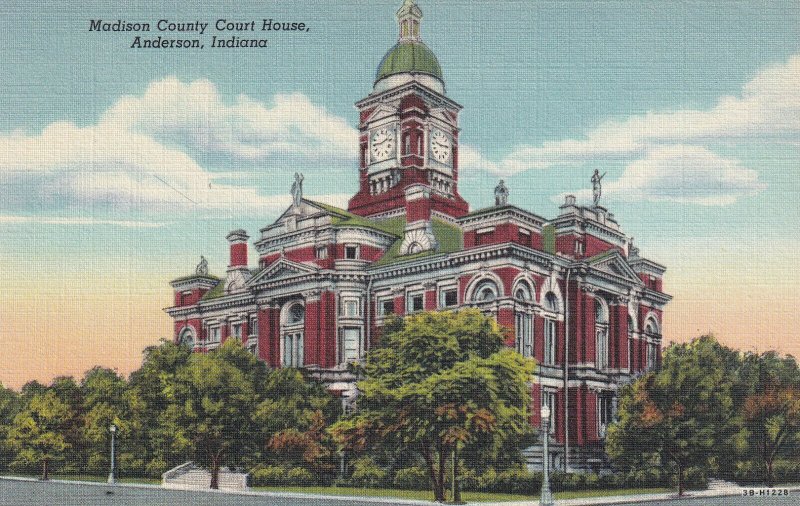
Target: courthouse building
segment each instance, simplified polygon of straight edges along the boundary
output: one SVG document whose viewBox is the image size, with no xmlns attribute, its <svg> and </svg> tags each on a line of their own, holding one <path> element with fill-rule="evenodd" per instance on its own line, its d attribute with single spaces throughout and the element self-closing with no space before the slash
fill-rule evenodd
<svg viewBox="0 0 800 506">
<path fill-rule="evenodd" d="M 600 178 L 596 172 L 594 205 L 581 205 L 568 195 L 554 218 L 546 218 L 508 203 L 509 191 L 501 181 L 494 190 L 495 206 L 472 211 L 459 193 L 459 104 L 447 96 L 443 74 L 436 56 L 420 39 L 421 11 L 413 0 L 406 0 L 398 11 L 399 39 L 379 63 L 372 91 L 359 102 L 359 166 L 352 171 L 360 186 L 345 210 L 302 197 L 302 175 L 296 174 L 292 187 L 293 203 L 276 221 L 262 228 L 252 242 L 256 258 L 249 259 L 251 237 L 242 229 L 227 234 L 231 260 L 222 277 L 209 275 L 204 259 L 195 274 L 173 280 L 174 305 L 165 311 L 174 319 L 175 339 L 202 353 L 234 338 L 272 367 L 300 367 L 327 383 L 332 391 L 349 396 L 356 390 L 347 364 L 360 360 L 378 341 L 386 315 L 476 307 L 510 329 L 508 345 L 539 363 L 531 388 L 533 424 L 538 425 L 541 404 L 548 404 L 553 412 L 552 445 L 555 465 L 564 466 L 566 453 L 570 470 L 602 466 L 604 430 L 614 415 L 618 388 L 636 375 L 659 365 L 664 307 L 671 298 L 662 291 L 663 266 L 641 256 L 609 210 L 599 205 Z M 541 465 L 541 450 L 535 446 L 526 451 L 530 465 Z"/>
</svg>

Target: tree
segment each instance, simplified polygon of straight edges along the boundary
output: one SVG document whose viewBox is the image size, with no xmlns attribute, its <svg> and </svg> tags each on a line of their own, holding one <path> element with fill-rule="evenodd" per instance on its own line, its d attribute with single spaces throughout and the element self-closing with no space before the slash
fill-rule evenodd
<svg viewBox="0 0 800 506">
<path fill-rule="evenodd" d="M 145 349 L 142 366 L 130 375 L 128 386 L 123 395 L 128 415 L 126 419 L 127 427 L 122 427 L 120 432 L 126 436 L 120 439 L 120 459 L 129 456 L 130 465 L 142 468 L 145 473 L 151 476 L 157 476 L 172 467 L 187 460 L 188 456 L 185 450 L 176 442 L 176 436 L 167 418 L 167 409 L 173 395 L 178 371 L 186 365 L 193 352 L 187 347 L 163 340 L 159 346 L 152 346 Z"/>
<path fill-rule="evenodd" d="M 109 468 L 109 428 L 112 423 L 117 426 L 120 431 L 120 435 L 128 433 L 125 413 L 124 392 L 127 385 L 125 380 L 113 370 L 97 366 L 86 372 L 80 386 L 82 392 L 84 416 L 83 425 L 83 438 L 86 443 L 86 468 L 91 472 L 98 472 Z"/>
<path fill-rule="evenodd" d="M 703 336 L 687 344 L 674 344 L 665 350 L 662 368 L 657 372 L 647 374 L 622 390 L 618 415 L 619 421 L 611 426 L 606 437 L 606 450 L 617 466 L 630 469 L 643 464 L 654 464 L 654 455 L 674 466 L 680 495 L 684 492 L 684 474 L 689 467 L 708 466 L 715 446 L 730 437 L 735 430 L 735 414 L 731 392 L 734 382 L 730 365 L 735 359 L 736 353 L 718 344 L 712 336 Z"/>
<path fill-rule="evenodd" d="M 364 380 L 358 383 L 359 391 L 358 410 L 335 424 L 331 430 L 345 451 L 362 451 L 379 443 L 417 452 L 425 460 L 435 500 L 441 502 L 445 499 L 445 466 L 458 445 L 473 442 L 479 439 L 490 440 L 499 446 L 505 438 L 520 436 L 530 430 L 528 420 L 530 396 L 528 386 L 535 363 L 504 346 L 504 333 L 494 320 L 471 308 L 457 312 L 428 312 L 393 321 L 386 326 L 381 345 L 368 352 L 363 370 Z"/>
<path fill-rule="evenodd" d="M 751 455 L 758 455 L 764 470 L 764 482 L 770 487 L 774 485 L 773 465 L 776 458 L 794 448 L 800 434 L 800 371 L 795 360 L 791 357 L 780 357 L 776 352 L 768 352 L 761 354 L 746 354 L 741 370 L 741 377 L 747 391 L 741 410 L 743 425 L 747 432 L 746 437 Z"/>
<path fill-rule="evenodd" d="M 301 465 L 317 475 L 334 471 L 335 465 L 333 458 L 333 444 L 326 429 L 339 413 L 339 405 L 322 384 L 306 380 L 298 369 L 286 368 L 270 371 L 262 391 L 264 398 L 256 408 L 254 418 L 259 434 L 259 440 L 265 442 L 266 459 L 282 464 Z"/>
<path fill-rule="evenodd" d="M 264 366 L 234 340 L 230 340 L 214 351 L 206 354 L 193 354 L 185 365 L 177 370 L 174 387 L 169 392 L 170 403 L 166 413 L 170 429 L 175 433 L 176 441 L 195 461 L 209 469 L 211 473 L 211 489 L 218 488 L 220 469 L 224 463 L 233 464 L 252 448 L 253 442 L 253 411 L 258 402 L 256 382 L 258 368 L 264 370 Z"/>
<path fill-rule="evenodd" d="M 0 383 L 0 470 L 4 470 L 13 457 L 7 441 L 7 436 L 14 418 L 20 410 L 22 406 L 22 401 L 21 396 L 11 389 L 5 388 Z"/>
<path fill-rule="evenodd" d="M 42 464 L 42 480 L 49 479 L 50 464 L 64 459 L 64 453 L 70 446 L 65 435 L 69 431 L 74 414 L 67 403 L 60 399 L 54 390 L 49 390 L 43 393 L 34 394 L 21 412 L 16 415 L 8 435 L 8 442 L 17 452 L 15 463 L 20 466 Z"/>
</svg>

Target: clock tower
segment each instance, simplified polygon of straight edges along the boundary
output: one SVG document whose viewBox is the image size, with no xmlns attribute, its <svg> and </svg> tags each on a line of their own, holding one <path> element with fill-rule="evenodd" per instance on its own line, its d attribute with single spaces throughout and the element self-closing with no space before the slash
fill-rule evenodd
<svg viewBox="0 0 800 506">
<path fill-rule="evenodd" d="M 413 0 L 405 0 L 397 13 L 399 28 L 399 40 L 386 54 L 379 64 L 372 92 L 356 104 L 360 114 L 360 129 L 359 192 L 349 201 L 349 211 L 360 215 L 381 218 L 404 214 L 406 207 L 406 190 L 412 185 L 425 187 L 431 213 L 446 219 L 460 217 L 468 212 L 468 205 L 458 193 L 458 116 L 461 106 L 447 97 L 442 71 L 436 56 L 421 40 L 420 31 L 422 12 Z"/>
</svg>

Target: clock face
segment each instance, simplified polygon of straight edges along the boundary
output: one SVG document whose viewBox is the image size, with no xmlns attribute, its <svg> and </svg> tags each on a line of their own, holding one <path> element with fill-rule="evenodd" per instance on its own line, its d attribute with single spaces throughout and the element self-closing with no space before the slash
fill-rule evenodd
<svg viewBox="0 0 800 506">
<path fill-rule="evenodd" d="M 394 134 L 392 130 L 388 128 L 382 128 L 373 132 L 371 139 L 371 153 L 374 161 L 382 161 L 388 159 L 394 151 L 395 146 L 394 141 Z"/>
<path fill-rule="evenodd" d="M 431 134 L 431 154 L 434 159 L 442 163 L 446 163 L 450 160 L 452 144 L 449 136 L 440 130 L 434 129 Z"/>
</svg>

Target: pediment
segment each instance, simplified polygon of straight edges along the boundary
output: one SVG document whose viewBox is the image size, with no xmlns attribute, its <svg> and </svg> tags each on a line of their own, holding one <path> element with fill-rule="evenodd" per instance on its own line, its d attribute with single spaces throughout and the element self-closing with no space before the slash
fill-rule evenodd
<svg viewBox="0 0 800 506">
<path fill-rule="evenodd" d="M 448 124 L 453 122 L 454 120 L 453 118 L 446 109 L 441 107 L 431 108 L 430 113 L 431 117 L 436 118 Z"/>
<path fill-rule="evenodd" d="M 625 278 L 634 283 L 641 284 L 642 282 L 638 275 L 630 266 L 622 254 L 615 250 L 598 255 L 593 259 L 589 259 L 589 265 L 594 269 L 617 276 Z"/>
<path fill-rule="evenodd" d="M 285 210 L 273 223 L 275 225 L 283 223 L 290 219 L 296 221 L 300 219 L 322 213 L 331 214 L 330 212 L 321 206 L 305 199 L 302 199 L 299 206 L 292 205 Z"/>
<path fill-rule="evenodd" d="M 269 266 L 262 270 L 247 282 L 250 285 L 311 274 L 317 273 L 320 269 L 308 265 L 295 262 L 282 257 Z"/>
<path fill-rule="evenodd" d="M 386 104 L 380 104 L 374 109 L 364 121 L 365 124 L 384 118 L 395 115 L 398 113 L 397 109 Z"/>
</svg>

